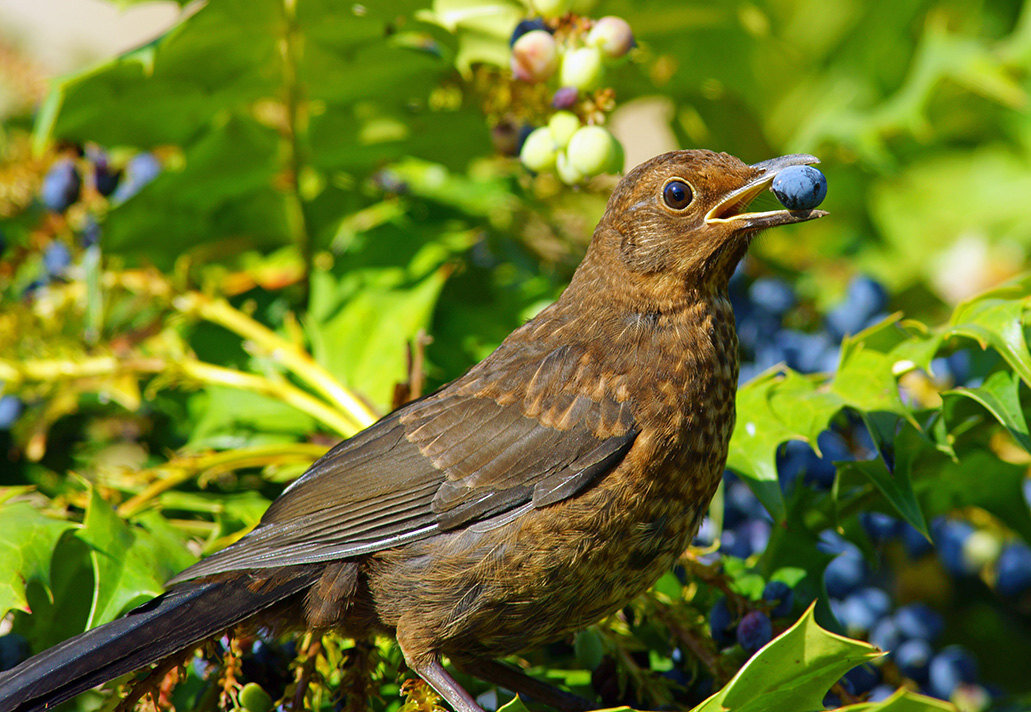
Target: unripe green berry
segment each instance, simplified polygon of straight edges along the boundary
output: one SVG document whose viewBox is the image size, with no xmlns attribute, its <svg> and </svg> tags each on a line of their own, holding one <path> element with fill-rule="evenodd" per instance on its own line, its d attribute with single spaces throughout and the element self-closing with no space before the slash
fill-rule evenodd
<svg viewBox="0 0 1031 712">
<path fill-rule="evenodd" d="M 269 712 L 273 706 L 273 701 L 270 695 L 257 683 L 252 682 L 247 684 L 240 690 L 238 698 L 241 707 L 248 712 Z"/>
<path fill-rule="evenodd" d="M 558 149 L 564 149 L 568 144 L 571 137 L 581 126 L 579 118 L 571 112 L 565 111 L 559 111 L 552 116 L 548 123 L 548 127 L 555 144 Z"/>
<path fill-rule="evenodd" d="M 524 166 L 533 171 L 538 172 L 548 171 L 554 168 L 558 151 L 552 133 L 547 126 L 533 130 L 527 137 L 520 152 L 520 159 Z"/>
<path fill-rule="evenodd" d="M 601 51 L 595 47 L 582 47 L 565 52 L 561 64 L 560 85 L 574 87 L 582 91 L 592 90 L 600 84 L 604 74 Z"/>
<path fill-rule="evenodd" d="M 629 24 L 622 18 L 615 16 L 607 16 L 598 20 L 587 35 L 586 41 L 587 45 L 599 48 L 607 56 L 613 58 L 623 57 L 634 45 L 634 37 Z"/>
<path fill-rule="evenodd" d="M 575 167 L 570 160 L 566 152 L 560 152 L 557 157 L 556 166 L 557 173 L 561 181 L 568 185 L 575 185 L 580 183 L 587 177 Z"/>
<path fill-rule="evenodd" d="M 569 12 L 574 0 L 533 0 L 532 4 L 535 10 L 543 16 L 549 18 L 560 17 Z"/>
<path fill-rule="evenodd" d="M 618 152 L 616 140 L 608 130 L 598 126 L 585 126 L 577 131 L 570 139 L 566 151 L 573 166 L 581 173 L 587 176 L 591 176 L 610 171 L 617 159 Z"/>
<path fill-rule="evenodd" d="M 558 67 L 559 57 L 557 44 L 551 34 L 544 30 L 533 30 L 519 37 L 512 46 L 511 69 L 515 77 L 520 80 L 533 83 L 545 81 L 553 75 Z"/>
</svg>

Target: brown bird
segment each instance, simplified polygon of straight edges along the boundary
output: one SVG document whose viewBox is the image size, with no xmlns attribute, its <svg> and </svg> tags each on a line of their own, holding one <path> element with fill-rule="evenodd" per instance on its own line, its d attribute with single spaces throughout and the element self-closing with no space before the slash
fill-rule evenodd
<svg viewBox="0 0 1031 712">
<path fill-rule="evenodd" d="M 794 155 L 748 165 L 729 155 L 703 151 L 677 151 L 658 156 L 630 171 L 615 188 L 583 260 L 560 299 L 513 333 L 489 357 L 443 388 L 394 412 L 328 452 L 272 504 L 252 533 L 176 576 L 166 593 L 113 622 L 85 632 L 0 675 L 0 712 L 41 710 L 117 676 L 184 651 L 236 624 L 290 614 L 296 623 L 315 630 L 337 629 L 350 638 L 385 632 L 395 636 L 407 664 L 459 712 L 481 712 L 477 704 L 440 664 L 443 655 L 476 675 L 549 698 L 548 691 L 495 661 L 576 631 L 621 608 L 651 585 L 688 546 L 723 472 L 733 425 L 739 353 L 733 314 L 726 296 L 728 280 L 755 234 L 765 228 L 818 218 L 824 211 L 744 211 L 784 167 L 818 163 L 814 156 Z"/>
</svg>

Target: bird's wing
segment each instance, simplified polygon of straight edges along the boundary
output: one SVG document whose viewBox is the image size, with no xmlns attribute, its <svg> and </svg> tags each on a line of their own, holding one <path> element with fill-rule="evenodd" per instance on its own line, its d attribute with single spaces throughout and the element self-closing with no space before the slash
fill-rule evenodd
<svg viewBox="0 0 1031 712">
<path fill-rule="evenodd" d="M 583 389 L 583 374 L 571 372 L 581 358 L 565 346 L 542 358 L 510 360 L 499 368 L 479 368 L 432 395 L 403 407 L 328 452 L 270 506 L 256 529 L 235 544 L 183 572 L 174 581 L 235 570 L 326 561 L 377 551 L 470 523 L 490 526 L 534 507 L 545 507 L 575 494 L 616 466 L 631 447 L 638 432 L 627 403 L 618 401 L 602 387 Z"/>
</svg>

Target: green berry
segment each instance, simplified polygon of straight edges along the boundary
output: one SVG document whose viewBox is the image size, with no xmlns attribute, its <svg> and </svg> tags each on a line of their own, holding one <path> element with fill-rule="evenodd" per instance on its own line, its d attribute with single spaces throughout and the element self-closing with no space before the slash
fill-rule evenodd
<svg viewBox="0 0 1031 712">
<path fill-rule="evenodd" d="M 570 160 L 566 152 L 560 152 L 557 157 L 556 166 L 557 173 L 561 181 L 568 185 L 575 185 L 583 182 L 586 176 L 575 167 Z"/>
<path fill-rule="evenodd" d="M 572 0 L 533 0 L 532 4 L 535 10 L 543 16 L 550 18 L 563 16 L 569 12 L 573 3 Z"/>
<path fill-rule="evenodd" d="M 570 86 L 582 91 L 592 90 L 600 84 L 604 74 L 601 50 L 595 47 L 583 47 L 567 51 L 563 57 L 560 76 L 560 86 Z"/>
<path fill-rule="evenodd" d="M 558 148 L 548 127 L 542 127 L 534 130 L 527 137 L 520 152 L 520 159 L 524 166 L 533 171 L 538 172 L 549 171 L 555 167 Z"/>
<path fill-rule="evenodd" d="M 586 42 L 589 46 L 597 47 L 607 56 L 611 58 L 623 57 L 634 45 L 634 38 L 630 26 L 624 19 L 614 16 L 607 16 L 598 20 L 587 35 Z"/>
<path fill-rule="evenodd" d="M 570 139 L 566 149 L 571 163 L 576 170 L 587 176 L 591 176 L 610 171 L 617 162 L 619 151 L 616 140 L 609 131 L 599 126 L 585 126 L 577 131 Z"/>
<path fill-rule="evenodd" d="M 552 116 L 548 123 L 548 128 L 557 148 L 564 149 L 568 144 L 571 137 L 581 126 L 579 118 L 571 112 L 565 111 L 559 111 Z"/>
<path fill-rule="evenodd" d="M 557 44 L 551 34 L 544 30 L 533 30 L 519 37 L 512 47 L 511 68 L 514 76 L 519 80 L 533 83 L 545 81 L 553 75 L 558 67 L 559 57 Z"/>
<path fill-rule="evenodd" d="M 238 699 L 241 707 L 248 712 L 269 712 L 273 707 L 273 701 L 271 697 L 261 686 L 252 682 L 247 684 L 240 690 Z"/>
</svg>

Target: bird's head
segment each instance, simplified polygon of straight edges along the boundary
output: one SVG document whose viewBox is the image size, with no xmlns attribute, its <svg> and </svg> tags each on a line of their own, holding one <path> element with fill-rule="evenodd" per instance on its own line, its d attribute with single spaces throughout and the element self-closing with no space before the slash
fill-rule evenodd
<svg viewBox="0 0 1031 712">
<path fill-rule="evenodd" d="M 788 167 L 818 163 L 818 159 L 809 155 L 790 155 L 749 165 L 730 155 L 704 150 L 683 150 L 662 154 L 636 167 L 626 174 L 613 192 L 593 239 L 591 251 L 605 255 L 605 263 L 616 263 L 636 285 L 664 291 L 673 285 L 705 289 L 722 289 L 756 233 L 770 227 L 801 222 L 827 215 L 821 210 L 791 211 L 784 209 L 748 213 L 748 204 L 758 195 L 769 188 L 778 172 Z"/>
</svg>

